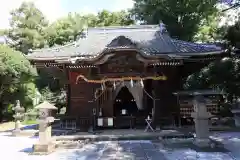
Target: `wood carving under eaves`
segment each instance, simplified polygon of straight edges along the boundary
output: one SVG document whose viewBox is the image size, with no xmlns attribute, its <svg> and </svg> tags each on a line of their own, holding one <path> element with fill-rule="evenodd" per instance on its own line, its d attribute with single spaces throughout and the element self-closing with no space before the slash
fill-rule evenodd
<svg viewBox="0 0 240 160">
<path fill-rule="evenodd" d="M 138 73 L 142 73 L 143 71 L 144 63 L 141 62 L 136 59 L 136 55 L 134 54 L 125 54 L 121 55 L 117 55 L 110 58 L 109 58 L 107 62 L 101 65 L 100 66 L 100 70 L 102 74 L 117 73 L 134 73 L 132 72 Z"/>
<path fill-rule="evenodd" d="M 139 63 L 149 64 L 154 63 L 162 62 L 163 61 L 168 61 L 172 59 L 166 55 L 162 55 L 162 57 L 160 58 L 149 58 L 145 57 L 136 50 L 122 50 L 120 51 L 116 51 L 109 53 L 105 53 L 98 57 L 97 59 L 93 60 L 93 64 L 95 65 L 99 65 L 110 62 L 111 61 L 117 57 L 126 56 L 131 57 L 136 61 Z"/>
</svg>

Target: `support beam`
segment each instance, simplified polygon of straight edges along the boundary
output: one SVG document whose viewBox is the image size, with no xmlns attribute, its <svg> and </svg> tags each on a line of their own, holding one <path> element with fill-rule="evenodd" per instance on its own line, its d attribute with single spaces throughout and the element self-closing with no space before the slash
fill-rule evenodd
<svg viewBox="0 0 240 160">
<path fill-rule="evenodd" d="M 66 113 L 64 114 L 69 115 L 71 108 L 70 109 L 71 105 L 71 98 L 70 100 L 71 96 L 71 84 L 69 78 L 70 80 L 70 76 L 69 71 L 65 66 L 65 72 L 67 73 L 65 73 L 67 77 L 66 92 L 67 103 L 66 108 Z"/>
</svg>

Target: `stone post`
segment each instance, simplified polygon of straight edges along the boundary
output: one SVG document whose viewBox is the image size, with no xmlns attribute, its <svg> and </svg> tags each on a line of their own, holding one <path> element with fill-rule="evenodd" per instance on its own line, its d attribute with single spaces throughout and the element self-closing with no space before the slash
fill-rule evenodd
<svg viewBox="0 0 240 160">
<path fill-rule="evenodd" d="M 46 101 L 44 102 L 35 108 L 39 109 L 39 142 L 33 145 L 33 149 L 34 153 L 42 153 L 47 154 L 53 152 L 55 149 L 55 145 L 52 140 L 51 134 L 52 130 L 51 123 L 54 122 L 54 117 L 50 117 L 52 116 L 50 114 L 53 109 L 56 110 L 57 108 Z"/>
<path fill-rule="evenodd" d="M 24 111 L 25 111 L 23 107 L 21 107 L 20 102 L 18 99 L 16 102 L 16 106 L 12 109 L 15 111 L 14 119 L 15 117 L 15 127 L 13 131 L 12 130 L 12 135 L 15 136 L 16 136 L 20 135 L 21 129 L 21 124 L 20 120 L 23 120 L 24 115 Z"/>
<path fill-rule="evenodd" d="M 208 111 L 207 113 L 206 103 L 206 99 L 201 95 L 194 95 L 193 102 L 194 107 L 194 111 L 191 115 L 191 117 L 193 117 L 195 124 L 196 137 L 194 141 L 194 144 L 201 147 L 207 147 L 210 145 L 209 132 L 209 120 L 208 120 L 211 116 L 211 115 Z"/>
<path fill-rule="evenodd" d="M 233 102 L 232 106 L 231 111 L 234 116 L 233 119 L 234 117 L 235 125 L 236 127 L 240 127 L 240 103 L 239 99 L 236 99 L 236 97 L 233 97 Z"/>
<path fill-rule="evenodd" d="M 238 108 L 234 109 L 232 109 L 231 112 L 233 113 L 234 117 L 235 125 L 236 127 L 240 127 L 240 108 L 236 109 Z"/>
</svg>

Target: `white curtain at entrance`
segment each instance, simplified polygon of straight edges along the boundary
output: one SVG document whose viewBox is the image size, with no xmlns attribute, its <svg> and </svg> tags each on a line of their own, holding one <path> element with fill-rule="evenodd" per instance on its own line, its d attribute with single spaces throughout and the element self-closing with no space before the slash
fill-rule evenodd
<svg viewBox="0 0 240 160">
<path fill-rule="evenodd" d="M 143 89 L 139 83 L 135 82 L 133 82 L 133 86 L 131 86 L 130 82 L 120 82 L 120 84 L 116 85 L 116 87 L 113 99 L 115 100 L 115 99 L 120 91 L 123 87 L 127 87 L 129 91 L 132 95 L 135 100 L 137 106 L 139 110 L 140 110 L 144 109 L 143 104 Z"/>
</svg>

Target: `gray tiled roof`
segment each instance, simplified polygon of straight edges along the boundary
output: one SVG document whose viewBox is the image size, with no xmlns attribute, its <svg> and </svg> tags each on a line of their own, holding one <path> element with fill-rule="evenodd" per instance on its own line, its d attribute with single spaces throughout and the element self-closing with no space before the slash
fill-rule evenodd
<svg viewBox="0 0 240 160">
<path fill-rule="evenodd" d="M 64 46 L 46 49 L 42 49 L 37 51 L 34 51 L 27 56 L 31 59 L 40 58 L 50 59 L 57 58 L 63 58 L 79 56 L 89 56 L 94 57 L 101 53 L 110 49 L 123 48 L 128 48 L 137 49 L 141 52 L 148 55 L 155 54 L 153 55 L 162 54 L 172 54 L 176 55 L 193 54 L 197 54 L 213 52 L 221 52 L 221 49 L 214 46 L 210 46 L 193 43 L 178 40 L 170 38 L 168 34 L 160 32 L 159 26 L 155 25 L 140 25 L 138 26 L 119 27 L 97 28 L 93 28 L 89 29 L 87 34 L 85 38 L 80 38 L 78 41 Z"/>
</svg>

